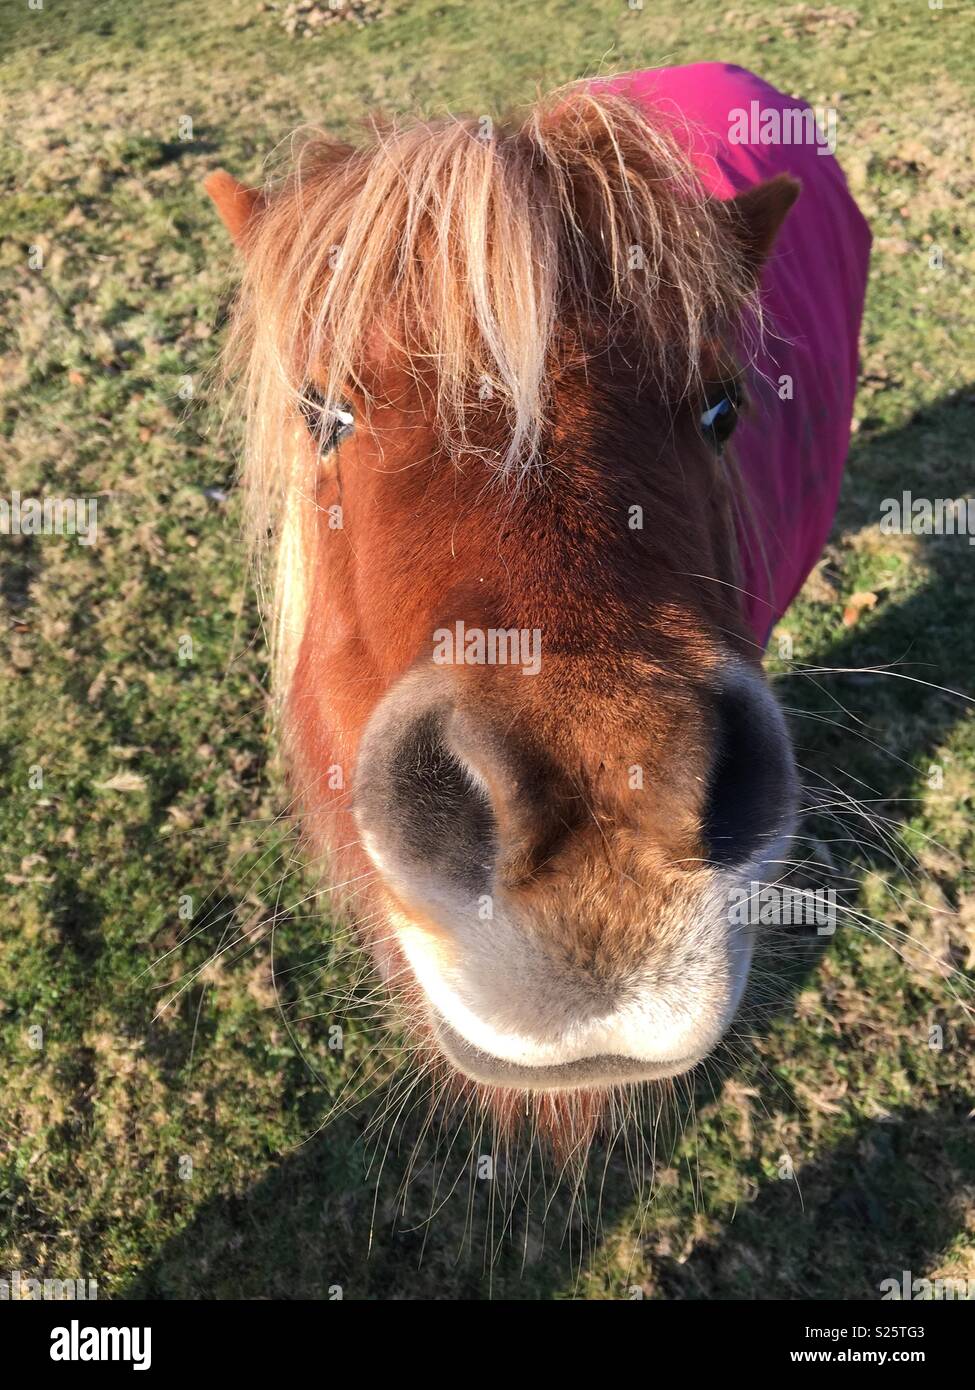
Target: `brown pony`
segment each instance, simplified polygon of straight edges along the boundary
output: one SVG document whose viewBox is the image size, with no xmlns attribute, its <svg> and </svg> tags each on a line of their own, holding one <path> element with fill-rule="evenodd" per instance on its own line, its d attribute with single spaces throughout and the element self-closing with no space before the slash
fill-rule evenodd
<svg viewBox="0 0 975 1390">
<path fill-rule="evenodd" d="M 621 93 L 578 83 L 533 108 L 521 123 L 456 120 L 375 129 L 361 148 L 312 135 L 281 178 L 253 191 L 218 171 L 207 187 L 243 255 L 243 280 L 230 340 L 249 432 L 243 479 L 258 547 L 270 546 L 275 669 L 286 748 L 308 839 L 345 895 L 362 940 L 415 1030 L 419 1050 L 502 1116 L 518 1107 L 565 1138 L 592 1126 L 617 1087 L 686 1072 L 715 1048 L 737 1010 L 748 974 L 755 930 L 731 920 L 730 894 L 769 873 L 795 823 L 796 787 L 787 728 L 760 670 L 761 643 L 744 618 L 739 547 L 745 507 L 726 435 L 743 403 L 742 376 L 760 331 L 759 273 L 799 186 L 784 176 L 725 201 L 708 196 L 674 134 Z"/>
</svg>

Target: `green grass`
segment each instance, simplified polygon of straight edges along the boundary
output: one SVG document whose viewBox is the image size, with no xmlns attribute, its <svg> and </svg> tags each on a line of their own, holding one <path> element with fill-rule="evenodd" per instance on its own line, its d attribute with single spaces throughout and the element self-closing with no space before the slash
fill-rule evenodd
<svg viewBox="0 0 975 1390">
<path fill-rule="evenodd" d="M 5 657 L 0 707 L 2 927 L 0 931 L 0 1270 L 96 1277 L 102 1295 L 255 1296 L 450 1298 L 873 1296 L 890 1275 L 975 1277 L 975 1159 L 969 1115 L 974 1074 L 969 1026 L 958 1001 L 975 962 L 975 890 L 971 875 L 975 737 L 971 706 L 918 681 L 975 692 L 975 552 L 962 540 L 882 537 L 879 501 L 892 493 L 955 497 L 971 490 L 975 415 L 964 329 L 972 320 L 970 40 L 963 4 L 864 0 L 839 7 L 659 0 L 634 13 L 620 3 L 395 0 L 379 23 L 295 40 L 253 0 L 47 1 L 39 13 L 18 0 L 0 13 L 2 437 L 7 488 L 100 498 L 98 547 L 57 539 L 2 538 Z M 394 1041 L 382 1043 L 358 960 L 313 898 L 288 829 L 273 818 L 288 804 L 269 738 L 265 653 L 242 554 L 237 503 L 203 491 L 230 488 L 235 442 L 208 382 L 234 262 L 199 182 L 218 162 L 256 179 L 264 156 L 301 121 L 349 132 L 368 110 L 493 112 L 557 83 L 603 69 L 726 57 L 840 114 L 839 155 L 876 235 L 856 431 L 834 541 L 782 628 L 801 666 L 890 667 L 899 674 L 796 677 L 772 654 L 808 774 L 865 800 L 873 819 L 819 820 L 813 828 L 851 882 L 849 904 L 916 942 L 901 952 L 847 926 L 823 950 L 772 956 L 759 973 L 757 1006 L 744 1036 L 679 1098 L 672 1133 L 659 1136 L 655 1185 L 634 1194 L 624 1152 L 593 1166 L 586 1194 L 557 1193 L 543 1222 L 544 1176 L 534 1163 L 531 1200 L 514 1197 L 516 1157 L 490 1183 L 467 1177 L 483 1136 L 422 1135 L 423 1112 L 404 1116 L 393 1144 L 385 1083 L 400 1061 Z M 377 1092 L 321 1129 L 345 1087 Z M 842 621 L 851 594 L 878 596 L 852 627 Z M 943 248 L 944 269 L 929 268 L 931 245 Z"/>
</svg>

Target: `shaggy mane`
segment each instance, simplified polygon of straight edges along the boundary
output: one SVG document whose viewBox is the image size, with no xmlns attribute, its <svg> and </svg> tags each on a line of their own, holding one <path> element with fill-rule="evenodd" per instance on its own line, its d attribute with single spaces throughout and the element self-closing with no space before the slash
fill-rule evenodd
<svg viewBox="0 0 975 1390">
<path fill-rule="evenodd" d="M 551 377 L 563 327 L 600 325 L 636 343 L 664 399 L 678 400 L 696 383 L 706 346 L 721 326 L 739 321 L 754 302 L 754 287 L 739 258 L 725 206 L 706 196 L 684 151 L 633 102 L 598 85 L 577 82 L 530 108 L 524 120 L 493 124 L 487 117 L 374 127 L 361 149 L 313 133 L 300 143 L 282 177 L 271 181 L 249 229 L 245 270 L 231 337 L 231 371 L 241 380 L 248 439 L 243 476 L 254 536 L 279 544 L 275 648 L 285 655 L 300 632 L 304 608 L 301 557 L 314 490 L 307 450 L 295 446 L 296 406 L 309 382 L 329 401 L 341 402 L 351 383 L 364 391 L 363 368 L 390 349 L 430 386 L 442 445 L 454 455 L 472 450 L 472 428 L 487 396 L 506 422 L 507 451 L 491 461 L 506 475 L 521 478 L 537 464 Z"/>
</svg>

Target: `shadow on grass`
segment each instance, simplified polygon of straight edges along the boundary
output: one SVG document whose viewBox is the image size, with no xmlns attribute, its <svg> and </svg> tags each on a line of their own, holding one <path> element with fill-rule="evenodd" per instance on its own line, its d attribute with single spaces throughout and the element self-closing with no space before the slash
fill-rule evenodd
<svg viewBox="0 0 975 1390">
<path fill-rule="evenodd" d="M 966 1220 L 958 1195 L 975 1181 L 975 1150 L 968 1102 L 951 1096 L 931 1109 L 899 1109 L 883 1120 L 862 1122 L 840 1144 L 803 1166 L 795 1180 L 766 1179 L 754 1200 L 739 1210 L 718 1240 L 698 1243 L 686 1261 L 657 1256 L 652 1267 L 656 1296 L 666 1298 L 879 1299 L 881 1281 L 909 1269 L 918 1278 L 939 1267 Z M 519 1248 L 499 1256 L 490 1281 L 477 1246 L 478 1212 L 473 1213 L 474 1257 L 458 1260 L 457 1240 L 434 1225 L 426 1243 L 422 1228 L 385 1235 L 380 1226 L 371 1255 L 365 1241 L 372 1210 L 372 1190 L 347 1186 L 355 1160 L 346 1135 L 331 1131 L 279 1165 L 248 1192 L 209 1201 L 189 1225 L 121 1295 L 128 1298 L 303 1299 L 355 1298 L 388 1299 L 528 1298 L 572 1297 L 574 1254 L 562 1248 L 531 1256 L 523 1271 Z M 608 1227 L 633 1205 L 617 1177 L 603 1191 L 603 1223 Z"/>
<path fill-rule="evenodd" d="M 975 1181 L 975 1152 L 968 1100 L 950 1096 L 930 1109 L 902 1108 L 881 1121 L 859 1123 L 852 1136 L 802 1168 L 796 1180 L 769 1180 L 716 1241 L 698 1244 L 683 1264 L 664 1258 L 655 1269 L 659 1294 L 671 1298 L 880 1299 L 882 1281 L 908 1270 L 919 1278 L 938 1268 L 967 1220 L 960 1194 Z"/>
<path fill-rule="evenodd" d="M 565 1186 L 549 1200 L 535 1171 L 532 1203 L 517 1203 L 510 1227 L 491 1204 L 491 1184 L 468 1178 L 467 1150 L 476 1155 L 485 1141 L 467 1136 L 440 1175 L 428 1151 L 412 1164 L 410 1125 L 404 1128 L 402 1151 L 388 1153 L 378 1195 L 364 1168 L 363 1118 L 346 1117 L 275 1166 L 248 1192 L 212 1198 L 125 1291 L 125 1297 L 329 1298 L 339 1286 L 346 1297 L 455 1299 L 488 1295 L 530 1299 L 572 1295 L 574 1274 L 599 1248 L 603 1233 L 634 1222 L 636 1199 L 624 1145 L 590 1165 L 589 1203 L 598 1202 L 598 1218 L 580 1224 Z M 961 1228 L 956 1193 L 975 1178 L 968 1102 L 947 1092 L 930 1107 L 900 1109 L 882 1121 L 858 1120 L 854 1130 L 801 1169 L 798 1182 L 759 1179 L 757 1196 L 715 1241 L 696 1245 L 686 1262 L 658 1256 L 653 1271 L 656 1292 L 666 1297 L 877 1298 L 880 1281 L 909 1269 L 921 1276 L 937 1263 Z M 928 540 L 924 552 L 930 578 L 900 605 L 880 603 L 865 621 L 802 658 L 802 666 L 835 668 L 830 676 L 784 678 L 779 692 L 791 709 L 800 758 L 817 781 L 840 784 L 895 828 L 909 818 L 930 763 L 970 704 L 933 686 L 975 691 L 975 551 L 963 536 Z M 840 522 L 849 528 L 877 522 L 882 499 L 908 488 L 918 497 L 961 496 L 971 480 L 960 475 L 975 425 L 972 397 L 957 393 L 893 431 L 855 441 Z M 775 1012 L 787 1015 L 829 939 L 798 937 L 779 970 Z M 680 1127 L 734 1074 L 736 1063 L 726 1050 L 695 1075 L 693 1089 L 674 1117 Z M 855 847 L 849 872 L 854 883 L 884 846 L 883 839 Z M 411 1175 L 411 1211 L 436 1212 L 432 1220 L 397 1216 L 397 1190 Z M 526 1213 L 532 1207 L 547 1214 L 545 1243 Z M 888 667 L 898 675 L 863 674 L 863 667 Z M 791 1102 L 778 1090 L 773 1100 L 780 1109 Z M 950 901 L 957 870 L 943 884 Z"/>
</svg>

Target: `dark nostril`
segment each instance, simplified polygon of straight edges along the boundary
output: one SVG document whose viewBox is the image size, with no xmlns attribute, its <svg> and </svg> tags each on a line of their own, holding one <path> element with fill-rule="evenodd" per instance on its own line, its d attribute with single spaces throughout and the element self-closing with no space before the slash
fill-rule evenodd
<svg viewBox="0 0 975 1390">
<path fill-rule="evenodd" d="M 767 688 L 749 680 L 722 692 L 717 705 L 717 732 L 704 833 L 710 862 L 723 866 L 741 865 L 763 854 L 790 824 L 796 801 L 795 771 L 789 740 L 780 710 Z"/>
<path fill-rule="evenodd" d="M 449 745 L 449 710 L 433 708 L 403 722 L 395 720 L 367 742 L 360 758 L 355 795 L 357 818 L 382 857 L 401 873 L 412 877 L 414 872 L 461 884 L 467 893 L 486 892 L 491 865 L 495 857 L 495 820 L 485 788 Z"/>
</svg>

